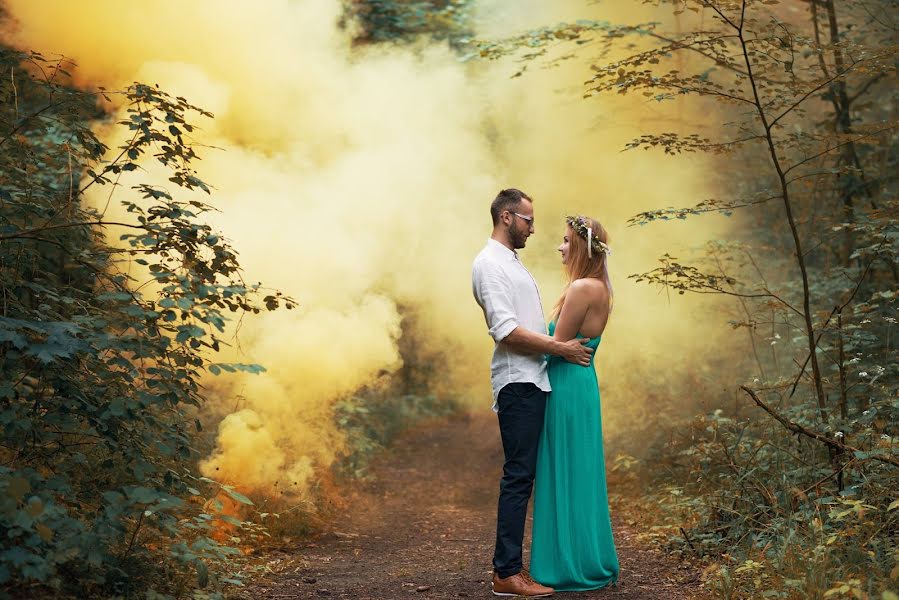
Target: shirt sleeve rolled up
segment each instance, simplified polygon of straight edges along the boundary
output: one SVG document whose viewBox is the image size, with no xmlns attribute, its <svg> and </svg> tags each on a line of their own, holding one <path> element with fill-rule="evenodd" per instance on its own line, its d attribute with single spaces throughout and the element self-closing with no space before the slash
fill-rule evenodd
<svg viewBox="0 0 899 600">
<path fill-rule="evenodd" d="M 512 299 L 512 285 L 508 278 L 497 265 L 484 261 L 475 263 L 472 272 L 472 281 L 474 296 L 484 312 L 490 335 L 496 342 L 500 342 L 519 326 Z"/>
</svg>

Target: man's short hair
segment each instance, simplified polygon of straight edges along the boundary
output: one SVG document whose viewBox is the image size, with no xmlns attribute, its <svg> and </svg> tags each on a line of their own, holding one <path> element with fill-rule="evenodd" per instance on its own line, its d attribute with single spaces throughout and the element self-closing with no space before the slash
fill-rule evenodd
<svg viewBox="0 0 899 600">
<path fill-rule="evenodd" d="M 532 199 L 526 194 L 520 190 L 514 188 L 502 189 L 492 202 L 490 211 L 494 227 L 500 222 L 500 216 L 505 210 L 513 211 L 518 208 L 522 200 L 527 200 L 532 202 Z"/>
</svg>

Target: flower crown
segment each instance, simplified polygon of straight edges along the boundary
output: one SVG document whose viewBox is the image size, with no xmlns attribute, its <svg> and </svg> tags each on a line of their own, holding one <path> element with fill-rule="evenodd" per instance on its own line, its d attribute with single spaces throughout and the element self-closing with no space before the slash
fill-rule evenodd
<svg viewBox="0 0 899 600">
<path fill-rule="evenodd" d="M 611 250 L 609 246 L 593 235 L 593 231 L 587 219 L 583 216 L 566 216 L 566 221 L 573 231 L 587 240 L 588 256 L 591 259 L 593 252 L 603 253 L 607 256 L 611 255 Z"/>
</svg>

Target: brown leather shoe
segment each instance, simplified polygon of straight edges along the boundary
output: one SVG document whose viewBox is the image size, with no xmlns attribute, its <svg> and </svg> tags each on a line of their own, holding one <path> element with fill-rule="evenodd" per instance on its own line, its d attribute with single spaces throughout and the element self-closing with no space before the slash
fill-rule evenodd
<svg viewBox="0 0 899 600">
<path fill-rule="evenodd" d="M 553 588 L 544 586 L 533 581 L 530 577 L 523 573 L 518 573 L 506 578 L 500 578 L 495 572 L 493 575 L 493 594 L 497 596 L 520 596 L 530 598 L 538 598 L 551 596 L 554 592 Z"/>
<path fill-rule="evenodd" d="M 554 593 L 555 589 L 548 586 L 544 586 L 535 580 L 533 578 L 530 573 L 527 569 L 523 569 L 520 573 L 525 579 L 528 583 L 543 587 L 550 590 L 550 594 Z"/>
</svg>

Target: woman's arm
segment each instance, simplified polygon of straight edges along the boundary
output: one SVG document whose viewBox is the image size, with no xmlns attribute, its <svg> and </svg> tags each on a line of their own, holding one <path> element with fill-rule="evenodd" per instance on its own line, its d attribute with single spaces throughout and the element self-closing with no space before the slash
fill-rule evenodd
<svg viewBox="0 0 899 600">
<path fill-rule="evenodd" d="M 572 363 L 588 365 L 594 349 L 584 346 L 584 341 L 576 340 L 562 342 L 544 334 L 531 331 L 519 325 L 514 309 L 510 282 L 495 265 L 488 262 L 475 262 L 472 274 L 473 291 L 476 299 L 482 307 L 491 337 L 499 344 L 504 344 L 520 354 L 551 354 L 560 356 Z"/>
<path fill-rule="evenodd" d="M 589 340 L 583 339 L 576 340 L 572 339 L 563 341 L 549 336 L 528 330 L 518 325 L 508 336 L 503 339 L 502 343 L 517 352 L 535 354 L 539 353 L 559 356 L 570 362 L 584 366 L 589 365 L 593 349 L 583 345 Z"/>
</svg>

